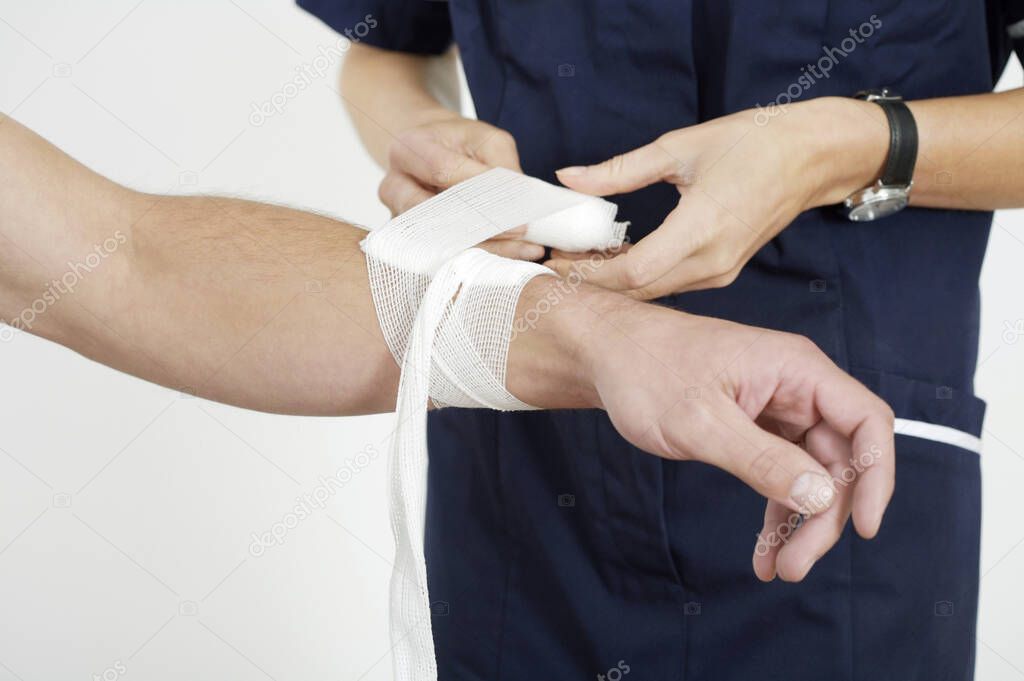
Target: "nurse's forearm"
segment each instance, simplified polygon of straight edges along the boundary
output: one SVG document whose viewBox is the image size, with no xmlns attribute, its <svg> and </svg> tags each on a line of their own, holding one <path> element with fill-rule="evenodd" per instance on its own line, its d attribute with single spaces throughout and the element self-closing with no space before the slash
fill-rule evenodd
<svg viewBox="0 0 1024 681">
<path fill-rule="evenodd" d="M 1024 87 L 1004 92 L 907 102 L 916 119 L 920 140 L 910 204 L 924 207 L 987 210 L 1024 206 Z M 836 128 L 848 130 L 820 138 L 830 148 L 824 156 L 827 167 L 821 177 L 833 179 L 824 186 L 818 205 L 837 204 L 850 193 L 876 181 L 887 150 L 888 127 L 883 113 L 877 105 L 851 100 L 828 98 L 807 103 L 820 109 L 822 120 L 830 120 Z"/>
<path fill-rule="evenodd" d="M 51 339 L 104 364 L 174 389 L 249 408 L 275 412 L 334 415 L 391 411 L 394 407 L 399 370 L 383 341 L 369 291 L 365 260 L 357 244 L 366 232 L 336 220 L 287 208 L 225 198 L 151 196 L 130 191 L 95 174 L 13 120 L 0 118 L 0 318 L 21 329 Z M 548 407 L 584 406 L 591 397 L 575 342 L 585 324 L 574 322 L 575 298 L 538 320 L 536 328 L 518 335 L 510 351 L 509 384 L 522 401 Z M 555 278 L 541 277 L 528 285 L 519 304 L 527 310 L 548 294 Z"/>
<path fill-rule="evenodd" d="M 390 51 L 362 44 L 353 44 L 346 56 L 342 70 L 340 86 L 345 105 L 366 148 L 381 166 L 386 167 L 388 148 L 397 135 L 417 125 L 455 116 L 459 105 L 458 81 L 454 51 L 440 57 L 423 56 Z"/>
<path fill-rule="evenodd" d="M 914 187 L 911 193 L 911 204 L 923 206 L 984 210 L 1024 206 L 1024 87 L 1007 92 L 910 102 L 920 133 L 920 149 Z"/>
</svg>

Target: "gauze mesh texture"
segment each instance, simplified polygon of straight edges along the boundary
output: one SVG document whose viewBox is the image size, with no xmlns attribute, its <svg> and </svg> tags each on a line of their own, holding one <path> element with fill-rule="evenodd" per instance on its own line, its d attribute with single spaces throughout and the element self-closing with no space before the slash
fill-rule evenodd
<svg viewBox="0 0 1024 681">
<path fill-rule="evenodd" d="M 431 398 L 437 406 L 484 407 L 500 410 L 533 409 L 506 391 L 506 364 L 515 311 L 523 287 L 535 276 L 554 273 L 538 264 L 498 257 L 472 246 L 510 229 L 526 224 L 528 238 L 544 245 L 574 250 L 607 249 L 621 245 L 627 224 L 615 222 L 616 205 L 502 169 L 494 169 L 456 186 L 415 207 L 371 233 L 362 243 L 367 259 L 371 290 L 382 331 L 401 369 L 397 406 L 397 425 L 389 460 L 391 522 L 397 553 L 391 578 L 391 631 L 396 681 L 435 681 L 437 677 L 423 547 L 427 485 L 426 411 Z"/>
</svg>

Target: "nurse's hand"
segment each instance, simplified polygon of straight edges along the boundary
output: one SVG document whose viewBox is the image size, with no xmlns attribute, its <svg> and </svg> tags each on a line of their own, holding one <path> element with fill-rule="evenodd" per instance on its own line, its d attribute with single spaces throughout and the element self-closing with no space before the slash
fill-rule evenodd
<svg viewBox="0 0 1024 681">
<path fill-rule="evenodd" d="M 889 147 L 884 112 L 876 105 L 851 99 L 823 98 L 776 109 L 747 110 L 698 125 L 669 132 L 649 144 L 594 166 L 565 168 L 557 172 L 559 180 L 571 189 L 602 196 L 630 192 L 660 181 L 675 184 L 681 197 L 678 206 L 666 217 L 662 225 L 623 254 L 610 259 L 588 275 L 586 281 L 645 300 L 688 290 L 722 287 L 732 283 L 748 260 L 804 210 L 835 203 L 878 178 Z M 570 269 L 573 254 L 554 253 L 549 265 L 564 276 Z"/>
<path fill-rule="evenodd" d="M 868 539 L 876 535 L 894 487 L 894 416 L 887 404 L 835 365 L 815 344 L 803 337 L 679 312 L 582 287 L 575 295 L 586 297 L 573 308 L 580 317 L 573 321 L 567 304 L 565 325 L 573 325 L 562 336 L 579 338 L 578 347 L 596 396 L 587 402 L 606 410 L 617 430 L 635 446 L 665 458 L 702 461 L 730 472 L 768 499 L 762 529 L 754 548 L 753 563 L 756 576 L 767 581 L 778 575 L 786 581 L 799 581 L 839 539 L 851 514 L 858 534 Z"/>
<path fill-rule="evenodd" d="M 422 114 L 423 122 L 394 137 L 388 148 L 388 170 L 379 188 L 379 198 L 391 211 L 392 215 L 397 215 L 432 197 L 441 191 L 494 167 L 502 167 L 521 172 L 518 151 L 511 133 L 481 121 L 465 118 L 448 110 L 438 110 Z M 521 228 L 503 233 L 484 243 L 480 247 L 504 257 L 536 261 L 544 255 L 545 248 L 519 239 L 525 230 Z"/>
</svg>

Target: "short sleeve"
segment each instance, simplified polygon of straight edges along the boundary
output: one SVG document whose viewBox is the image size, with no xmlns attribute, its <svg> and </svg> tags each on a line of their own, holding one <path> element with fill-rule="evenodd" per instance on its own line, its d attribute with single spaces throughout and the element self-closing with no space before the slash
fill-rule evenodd
<svg viewBox="0 0 1024 681">
<path fill-rule="evenodd" d="M 1024 0 L 1006 0 L 1006 33 L 1013 47 L 1021 61 L 1024 62 Z"/>
<path fill-rule="evenodd" d="M 390 50 L 420 54 L 441 54 L 449 48 L 453 41 L 448 2 L 444 0 L 297 0 L 297 4 L 335 30 L 355 41 Z"/>
<path fill-rule="evenodd" d="M 1024 63 L 1024 0 L 988 0 L 986 4 L 990 43 L 990 52 L 992 67 L 993 83 L 997 81 L 1001 75 L 1011 54 L 1015 51 L 1020 59 Z"/>
</svg>

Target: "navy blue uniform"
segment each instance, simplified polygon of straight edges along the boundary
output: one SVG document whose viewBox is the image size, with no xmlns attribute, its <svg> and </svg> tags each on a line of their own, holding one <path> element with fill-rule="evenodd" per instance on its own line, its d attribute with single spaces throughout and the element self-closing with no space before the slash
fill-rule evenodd
<svg viewBox="0 0 1024 681">
<path fill-rule="evenodd" d="M 885 399 L 901 419 L 940 426 L 927 437 L 898 435 L 896 492 L 878 538 L 863 542 L 850 529 L 801 584 L 759 583 L 749 561 L 762 518 L 764 500 L 731 476 L 700 463 L 663 461 L 629 446 L 598 411 L 515 413 L 449 409 L 431 415 L 427 555 L 431 598 L 443 602 L 433 623 L 441 679 L 479 680 L 588 678 L 707 681 L 759 679 L 963 680 L 973 677 L 980 517 L 979 458 L 959 433 L 980 435 L 984 406 L 971 392 L 978 346 L 979 276 L 992 215 L 985 212 L 910 209 L 877 223 L 850 223 L 828 208 L 806 212 L 761 250 L 728 288 L 666 297 L 662 303 L 692 312 L 807 335 L 840 365 Z M 763 116 L 784 115 L 769 105 L 888 85 L 909 100 L 988 92 L 1004 66 L 1012 45 L 1006 29 L 1024 19 L 1024 0 L 509 0 L 299 0 L 339 32 L 373 15 L 378 24 L 362 40 L 371 45 L 417 53 L 437 53 L 457 42 L 479 117 L 514 134 L 525 173 L 553 181 L 555 168 L 597 162 L 648 143 L 662 133 L 760 105 Z M 663 185 L 613 198 L 636 241 L 658 225 L 679 199 L 674 187 Z"/>
</svg>

